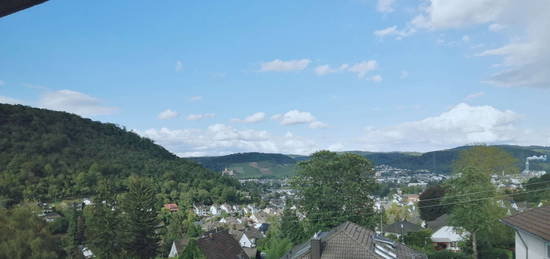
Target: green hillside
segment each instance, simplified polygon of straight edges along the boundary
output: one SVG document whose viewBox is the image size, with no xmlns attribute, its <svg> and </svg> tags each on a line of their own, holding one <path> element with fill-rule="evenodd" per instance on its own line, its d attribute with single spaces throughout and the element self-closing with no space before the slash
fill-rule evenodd
<svg viewBox="0 0 550 259">
<path fill-rule="evenodd" d="M 89 196 L 94 194 L 96 185 L 101 181 L 108 181 L 116 186 L 117 190 L 124 191 L 124 181 L 131 175 L 153 177 L 158 184 L 159 198 L 164 201 L 177 200 L 187 200 L 207 203 L 222 200 L 236 201 L 238 184 L 235 180 L 217 174 L 192 161 L 178 157 L 151 141 L 114 124 L 97 122 L 71 114 L 17 105 L 0 104 L 0 203 L 11 205 L 25 199 L 47 201 Z"/>
<path fill-rule="evenodd" d="M 294 175 L 296 163 L 309 159 L 309 156 L 274 154 L 252 153 L 239 153 L 225 156 L 215 157 L 200 157 L 192 159 L 213 170 L 220 171 L 226 168 L 234 170 L 239 178 L 279 178 Z M 456 148 L 423 153 L 413 152 L 377 152 L 355 151 L 345 151 L 366 157 L 377 165 L 385 164 L 393 167 L 414 170 L 426 169 L 434 172 L 447 174 L 451 172 L 452 163 L 458 156 L 459 152 L 469 147 L 463 146 Z M 531 146 L 497 145 L 517 159 L 517 165 L 522 171 L 526 157 L 536 155 L 550 154 L 550 147 Z M 550 170 L 550 161 L 543 162 L 539 161 L 531 163 L 531 169 L 536 170 Z"/>
</svg>

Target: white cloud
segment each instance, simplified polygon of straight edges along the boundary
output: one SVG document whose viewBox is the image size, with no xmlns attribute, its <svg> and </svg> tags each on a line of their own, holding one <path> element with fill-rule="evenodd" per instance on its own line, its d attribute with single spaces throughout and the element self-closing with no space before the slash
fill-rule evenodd
<svg viewBox="0 0 550 259">
<path fill-rule="evenodd" d="M 328 125 L 324 123 L 319 121 L 309 112 L 305 112 L 297 110 L 291 110 L 283 114 L 277 114 L 272 116 L 272 120 L 277 120 L 282 125 L 290 125 L 305 124 L 309 124 L 309 127 L 315 129 L 328 127 Z"/>
<path fill-rule="evenodd" d="M 189 114 L 186 119 L 189 120 L 200 120 L 208 118 L 212 118 L 215 117 L 215 114 L 211 113 L 207 113 L 203 114 Z"/>
<path fill-rule="evenodd" d="M 389 13 L 394 11 L 393 5 L 395 1 L 396 0 L 378 0 L 377 5 L 377 11 L 384 13 Z"/>
<path fill-rule="evenodd" d="M 388 36 L 395 36 L 396 39 L 400 40 L 415 33 L 416 31 L 414 28 L 410 27 L 407 28 L 402 30 L 397 29 L 396 25 L 392 26 L 391 26 L 384 29 L 374 31 L 374 34 L 378 37 L 382 38 Z"/>
<path fill-rule="evenodd" d="M 179 113 L 170 109 L 167 109 L 163 111 L 157 116 L 158 119 L 165 120 L 174 118 L 179 116 Z"/>
<path fill-rule="evenodd" d="M 470 36 L 468 35 L 463 35 L 462 40 L 462 41 L 467 42 L 471 41 L 470 40 Z"/>
<path fill-rule="evenodd" d="M 507 27 L 501 24 L 495 23 L 488 25 L 488 28 L 490 31 L 497 32 L 502 30 L 506 28 Z"/>
<path fill-rule="evenodd" d="M 490 106 L 472 106 L 462 103 L 455 106 L 448 111 L 436 116 L 417 121 L 408 122 L 393 126 L 380 128 L 367 128 L 364 140 L 366 150 L 408 150 L 423 151 L 453 147 L 466 144 L 477 143 L 497 144 L 500 143 L 515 143 L 520 142 L 524 132 L 516 127 L 521 115 L 509 110 L 500 110 Z"/>
<path fill-rule="evenodd" d="M 288 134 L 281 136 L 274 135 L 262 130 L 240 130 L 224 124 L 214 124 L 204 130 L 198 129 L 170 129 L 166 128 L 156 129 L 150 129 L 142 131 L 135 131 L 140 135 L 150 138 L 167 149 L 181 156 L 191 156 L 220 155 L 239 152 L 263 152 L 297 154 L 309 154 L 321 148 L 314 142 L 308 139 Z"/>
<path fill-rule="evenodd" d="M 53 110 L 64 111 L 84 116 L 107 115 L 115 113 L 119 108 L 114 107 L 104 106 L 100 100 L 80 92 L 69 90 L 58 90 L 60 91 L 49 92 L 45 94 L 40 98 L 39 103 L 41 107 Z"/>
<path fill-rule="evenodd" d="M 23 104 L 22 102 L 16 99 L 10 98 L 11 97 L 0 96 L 0 103 L 9 104 Z"/>
<path fill-rule="evenodd" d="M 328 126 L 328 124 L 318 121 L 314 121 L 309 124 L 309 128 L 316 129 L 327 128 Z"/>
<path fill-rule="evenodd" d="M 336 69 L 332 69 L 329 65 L 320 65 L 315 68 L 315 73 L 318 75 L 324 75 L 336 72 L 338 71 Z"/>
<path fill-rule="evenodd" d="M 365 77 L 368 72 L 376 69 L 378 66 L 377 62 L 374 60 L 368 60 L 370 61 L 365 61 L 352 65 L 348 70 L 357 74 L 357 77 L 361 78 Z"/>
<path fill-rule="evenodd" d="M 550 41 L 550 20 L 547 15 L 550 11 L 550 5 L 547 0 L 532 0 L 528 3 L 514 0 L 427 0 L 419 6 L 420 13 L 406 24 L 406 28 L 436 30 L 456 29 L 479 25 L 487 26 L 490 31 L 500 31 L 506 28 L 514 28 L 513 33 L 507 34 L 510 42 L 502 46 L 482 52 L 477 56 L 500 56 L 504 61 L 499 65 L 502 69 L 484 81 L 499 86 L 524 86 L 550 88 L 550 53 L 548 45 Z M 374 33 L 378 35 L 397 35 L 398 28 L 391 27 Z"/>
<path fill-rule="evenodd" d="M 302 124 L 314 122 L 316 119 L 312 114 L 308 112 L 304 112 L 297 110 L 291 110 L 283 114 L 277 114 L 272 116 L 272 119 L 279 121 L 282 125 L 289 125 Z"/>
<path fill-rule="evenodd" d="M 266 115 L 264 112 L 257 112 L 243 119 L 232 119 L 233 122 L 238 122 L 253 123 L 262 121 L 265 119 Z"/>
<path fill-rule="evenodd" d="M 486 94 L 483 92 L 478 92 L 470 94 L 465 97 L 465 100 L 472 100 L 483 96 Z"/>
<path fill-rule="evenodd" d="M 296 71 L 304 70 L 309 65 L 311 61 L 308 59 L 292 60 L 284 61 L 279 59 L 275 59 L 275 60 L 269 62 L 265 62 L 261 64 L 261 68 L 260 71 L 273 71 L 277 72 Z"/>
<path fill-rule="evenodd" d="M 342 64 L 338 66 L 332 67 L 329 64 L 317 66 L 315 69 L 315 73 L 320 76 L 321 76 L 333 73 L 342 72 L 351 72 L 356 74 L 358 78 L 364 78 L 367 74 L 369 72 L 378 68 L 378 64 L 376 60 L 370 60 L 366 61 L 362 61 L 358 63 L 350 65 L 346 64 Z M 377 76 L 372 77 L 369 79 L 375 81 L 382 78 L 378 74 Z"/>
<path fill-rule="evenodd" d="M 201 96 L 192 96 L 191 98 L 190 96 L 190 101 L 199 101 L 203 99 L 203 97 Z"/>
<path fill-rule="evenodd" d="M 184 69 L 183 62 L 179 60 L 177 60 L 175 66 L 175 70 L 178 72 L 183 70 Z"/>
<path fill-rule="evenodd" d="M 371 77 L 370 76 L 369 80 L 374 82 L 377 83 L 382 81 L 383 79 L 381 75 L 375 75 Z"/>
</svg>

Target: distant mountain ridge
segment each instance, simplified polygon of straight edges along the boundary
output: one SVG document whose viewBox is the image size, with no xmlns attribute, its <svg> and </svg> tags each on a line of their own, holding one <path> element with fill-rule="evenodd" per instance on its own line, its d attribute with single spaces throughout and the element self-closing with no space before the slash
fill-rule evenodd
<svg viewBox="0 0 550 259">
<path fill-rule="evenodd" d="M 277 154 L 261 153 L 254 152 L 252 153 L 239 153 L 223 156 L 201 157 L 193 157 L 189 158 L 212 170 L 220 171 L 226 168 L 234 170 L 239 178 L 251 177 L 256 178 L 277 178 L 294 175 L 295 171 L 295 165 L 299 162 L 309 159 L 309 156 Z M 445 173 L 450 173 L 453 161 L 457 158 L 460 151 L 469 147 L 467 145 L 454 148 L 423 153 L 417 152 L 379 152 L 357 151 L 344 151 L 339 153 L 352 153 L 360 155 L 369 159 L 376 165 L 388 165 L 393 167 L 414 170 L 426 169 L 434 172 Z M 494 145 L 510 153 L 514 157 L 518 159 L 518 168 L 523 169 L 526 157 L 536 155 L 550 154 L 550 147 L 536 146 Z M 531 169 L 536 170 L 550 170 L 550 161 L 540 162 L 532 163 Z"/>
</svg>

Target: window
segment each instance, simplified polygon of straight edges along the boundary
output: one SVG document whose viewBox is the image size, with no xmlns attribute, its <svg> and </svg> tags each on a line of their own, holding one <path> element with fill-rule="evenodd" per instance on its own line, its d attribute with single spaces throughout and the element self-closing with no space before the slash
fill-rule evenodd
<svg viewBox="0 0 550 259">
<path fill-rule="evenodd" d="M 550 258 L 550 243 L 547 243 L 546 246 L 547 253 L 546 257 L 549 258 Z"/>
</svg>

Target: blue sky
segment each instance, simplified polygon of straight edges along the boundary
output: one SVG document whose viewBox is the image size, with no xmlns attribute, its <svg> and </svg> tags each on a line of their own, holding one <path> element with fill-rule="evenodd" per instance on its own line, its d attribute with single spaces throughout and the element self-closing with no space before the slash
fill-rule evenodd
<svg viewBox="0 0 550 259">
<path fill-rule="evenodd" d="M 547 0 L 534 0 L 528 7 L 512 0 L 437 0 L 247 1 L 157 1 L 92 1 L 51 0 L 46 3 L 0 19 L 0 103 L 16 103 L 71 112 L 100 121 L 116 123 L 152 139 L 180 156 L 224 154 L 253 151 L 307 154 L 316 150 L 425 151 L 475 143 L 497 143 L 550 145 L 550 123 L 547 119 L 550 79 L 549 22 L 546 15 L 550 10 Z"/>
</svg>

